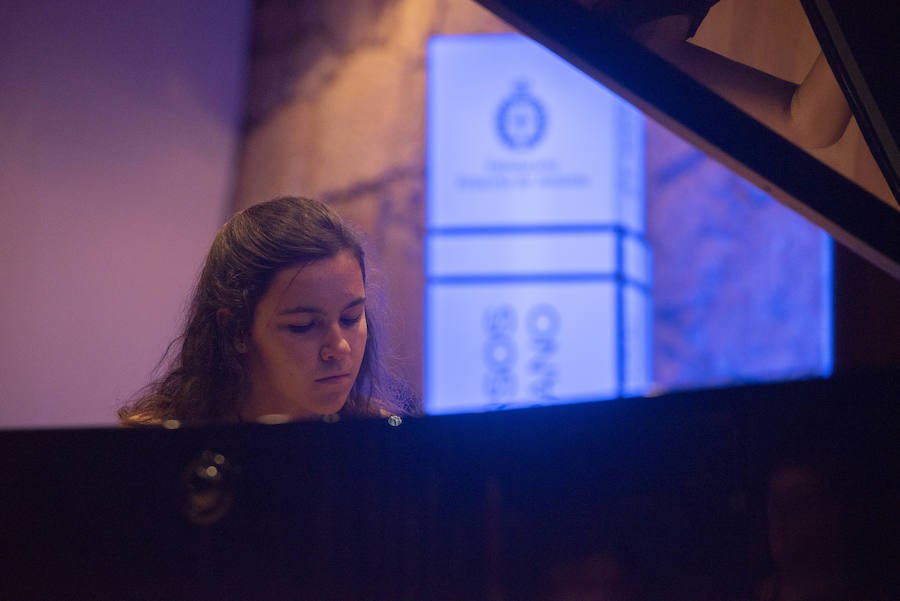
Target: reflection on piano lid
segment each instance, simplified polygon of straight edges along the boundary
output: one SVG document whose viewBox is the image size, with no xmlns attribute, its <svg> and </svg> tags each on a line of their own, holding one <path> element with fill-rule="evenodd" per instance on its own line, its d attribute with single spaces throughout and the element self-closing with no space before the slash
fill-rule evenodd
<svg viewBox="0 0 900 601">
<path fill-rule="evenodd" d="M 874 375 L 696 391 L 648 398 L 489 413 L 390 420 L 354 420 L 175 428 L 0 431 L 0 558 L 0 599 L 13 601 L 80 600 L 277 601 L 299 599 L 356 601 L 493 599 L 519 601 L 586 598 L 589 587 L 593 598 L 683 601 L 702 599 L 750 599 L 766 565 L 765 493 L 775 466 L 812 467 L 861 518 L 851 524 L 863 564 L 846 564 L 862 582 L 883 583 L 877 594 L 828 598 L 897 599 L 896 575 L 900 450 L 900 379 L 896 370 Z M 829 541 L 804 529 L 836 515 L 818 492 L 799 481 L 788 500 L 808 541 Z M 620 585 L 640 586 L 640 595 L 625 596 Z M 611 586 L 622 594 L 604 595 Z"/>
<path fill-rule="evenodd" d="M 682 137 L 819 226 L 843 244 L 900 280 L 900 212 L 779 136 L 622 33 L 610 23 L 572 2 L 547 2 L 543 0 L 475 0 Z M 866 11 L 868 19 L 854 11 L 845 0 L 804 0 L 804 6 L 833 71 L 841 84 L 868 143 L 896 198 L 900 196 L 900 159 L 897 152 L 897 97 L 896 77 L 878 73 L 879 58 L 896 56 L 896 36 L 884 35 L 890 28 L 884 21 L 892 11 Z M 895 50 L 883 53 L 890 44 Z"/>
<path fill-rule="evenodd" d="M 895 197 L 900 199 L 900 151 L 897 144 L 900 139 L 900 84 L 893 58 L 900 54 L 900 39 L 897 31 L 900 21 L 896 16 L 896 2 L 881 0 L 867 3 L 864 11 L 858 4 L 844 0 L 802 0 L 807 15 L 831 67 L 839 82 L 873 154 Z"/>
</svg>

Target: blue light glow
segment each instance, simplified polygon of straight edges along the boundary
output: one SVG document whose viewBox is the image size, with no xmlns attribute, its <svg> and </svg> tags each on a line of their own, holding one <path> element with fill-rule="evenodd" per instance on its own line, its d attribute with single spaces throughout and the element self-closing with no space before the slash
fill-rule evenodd
<svg viewBox="0 0 900 601">
<path fill-rule="evenodd" d="M 428 208 L 426 249 L 425 406 L 431 414 L 601 399 L 646 391 L 652 373 L 649 359 L 651 259 L 644 235 L 643 119 L 636 110 L 533 41 L 516 35 L 434 37 L 429 44 L 428 87 Z"/>
</svg>

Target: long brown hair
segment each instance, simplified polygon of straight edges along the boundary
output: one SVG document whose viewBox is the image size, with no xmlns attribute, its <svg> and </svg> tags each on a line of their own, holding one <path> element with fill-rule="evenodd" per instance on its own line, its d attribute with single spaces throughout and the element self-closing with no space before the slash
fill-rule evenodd
<svg viewBox="0 0 900 601">
<path fill-rule="evenodd" d="M 213 241 L 192 298 L 183 332 L 169 348 L 180 348 L 164 375 L 149 385 L 138 399 L 122 407 L 117 414 L 124 424 L 155 423 L 171 419 L 192 423 L 239 420 L 239 403 L 249 389 L 249 376 L 244 356 L 237 348 L 237 342 L 249 336 L 256 308 L 278 271 L 295 265 L 333 257 L 341 251 L 349 250 L 356 259 L 366 281 L 365 256 L 359 236 L 323 203 L 305 198 L 281 197 L 246 209 L 233 216 L 222 228 Z M 381 411 L 404 413 L 410 408 L 392 394 L 377 352 L 377 329 L 367 306 L 368 336 L 359 374 L 341 413 L 351 415 L 376 415 Z"/>
</svg>

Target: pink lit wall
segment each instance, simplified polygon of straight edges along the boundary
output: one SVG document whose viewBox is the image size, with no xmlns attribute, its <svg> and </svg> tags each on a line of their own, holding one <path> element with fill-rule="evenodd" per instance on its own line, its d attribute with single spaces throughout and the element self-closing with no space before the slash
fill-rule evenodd
<svg viewBox="0 0 900 601">
<path fill-rule="evenodd" d="M 212 236 L 229 211 L 242 102 L 250 10 L 249 2 L 154 0 L 67 2 L 47 0 L 16 2 L 0 0 L 0 286 L 0 428 L 113 424 L 116 407 L 145 384 L 178 328 L 185 300 Z"/>
</svg>

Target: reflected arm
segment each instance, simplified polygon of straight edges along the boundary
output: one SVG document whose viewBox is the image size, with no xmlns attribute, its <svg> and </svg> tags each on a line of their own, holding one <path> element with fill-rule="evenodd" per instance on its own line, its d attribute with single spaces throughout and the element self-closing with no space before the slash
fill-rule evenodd
<svg viewBox="0 0 900 601">
<path fill-rule="evenodd" d="M 634 37 L 655 53 L 798 146 L 809 148 L 818 148 L 831 145 L 841 137 L 850 119 L 851 111 L 845 98 L 823 55 L 819 55 L 802 82 L 798 84 L 783 80 L 693 44 L 685 40 L 690 23 L 688 15 L 678 15 L 657 20 L 642 26 L 634 32 Z"/>
</svg>

